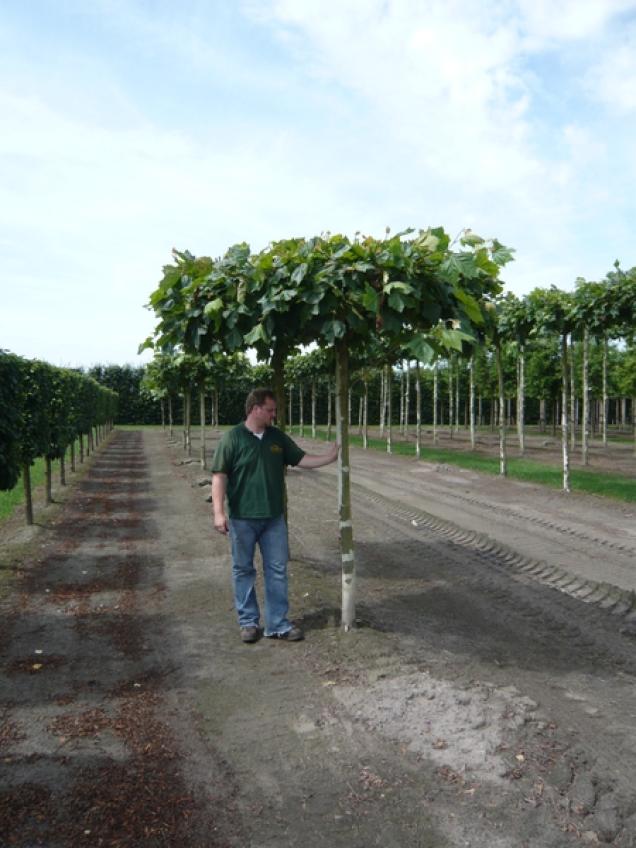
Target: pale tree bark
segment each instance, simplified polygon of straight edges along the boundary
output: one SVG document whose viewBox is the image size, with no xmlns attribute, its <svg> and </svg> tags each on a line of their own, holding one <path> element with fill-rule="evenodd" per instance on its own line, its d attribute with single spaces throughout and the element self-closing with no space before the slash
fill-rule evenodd
<svg viewBox="0 0 636 848">
<path fill-rule="evenodd" d="M 359 398 L 358 409 L 358 435 L 361 436 L 363 431 L 364 399 L 362 393 Z"/>
<path fill-rule="evenodd" d="M 405 405 L 404 407 L 405 391 L 405 374 L 403 364 L 401 362 L 400 379 L 400 396 L 399 419 L 399 424 L 400 434 L 403 435 L 405 431 L 404 426 L 404 413 Z"/>
<path fill-rule="evenodd" d="M 328 381 L 327 386 L 328 401 L 327 416 L 327 440 L 330 441 L 331 439 L 332 415 L 332 392 L 331 383 L 332 382 Z"/>
<path fill-rule="evenodd" d="M 505 408 L 504 383 L 500 344 L 496 344 L 495 349 L 496 365 L 498 385 L 499 403 L 499 443 L 500 465 L 500 475 L 507 476 L 507 456 L 506 433 Z"/>
<path fill-rule="evenodd" d="M 454 414 L 455 422 L 455 432 L 459 435 L 459 420 L 460 398 L 460 362 L 458 358 L 456 361 L 455 376 L 455 410 Z"/>
<path fill-rule="evenodd" d="M 169 432 L 169 438 L 172 439 L 173 437 L 173 413 L 172 402 L 172 398 L 169 394 L 168 399 L 168 410 Z"/>
<path fill-rule="evenodd" d="M 452 358 L 449 356 L 448 363 L 448 401 L 449 423 L 449 433 L 451 440 L 453 437 L 453 410 L 454 406 L 453 389 L 453 379 Z"/>
<path fill-rule="evenodd" d="M 302 381 L 299 386 L 299 397 L 300 411 L 299 415 L 300 437 L 304 437 L 304 386 Z"/>
<path fill-rule="evenodd" d="M 562 428 L 563 473 L 563 490 L 570 493 L 570 469 L 568 421 L 568 349 L 567 334 L 563 332 L 561 340 L 562 382 L 561 416 Z"/>
<path fill-rule="evenodd" d="M 191 412 L 192 396 L 191 389 L 187 389 L 187 397 L 186 408 L 187 412 L 186 417 L 186 443 L 188 456 L 191 456 L 192 452 L 191 435 L 191 419 L 192 417 Z"/>
<path fill-rule="evenodd" d="M 348 427 L 352 427 L 352 388 L 349 384 L 347 395 L 347 417 Z"/>
<path fill-rule="evenodd" d="M 525 345 L 520 344 L 518 355 L 518 380 L 517 403 L 517 421 L 518 435 L 519 451 L 522 456 L 525 454 Z"/>
<path fill-rule="evenodd" d="M 433 444 L 437 446 L 438 440 L 437 424 L 438 412 L 438 406 L 439 400 L 438 396 L 439 392 L 438 365 L 437 359 L 433 366 Z"/>
<path fill-rule="evenodd" d="M 589 381 L 589 330 L 585 326 L 583 334 L 582 367 L 583 403 L 581 430 L 582 463 L 585 467 L 589 464 L 588 451 L 589 446 L 590 426 Z"/>
<path fill-rule="evenodd" d="M 419 360 L 416 360 L 415 386 L 416 398 L 416 455 L 419 459 L 421 455 L 421 438 L 422 434 L 421 417 L 421 377 L 420 364 Z"/>
<path fill-rule="evenodd" d="M 206 464 L 206 447 L 205 424 L 205 391 L 203 385 L 200 389 L 199 397 L 200 403 L 200 463 L 202 468 L 204 469 Z"/>
<path fill-rule="evenodd" d="M 408 359 L 406 361 L 406 378 L 405 399 L 404 422 L 404 434 L 408 435 L 409 422 L 410 402 L 410 363 Z"/>
<path fill-rule="evenodd" d="M 51 458 L 47 456 L 45 458 L 45 504 L 48 505 L 52 503 L 52 475 Z"/>
<path fill-rule="evenodd" d="M 385 368 L 386 372 L 387 398 L 387 413 L 386 442 L 386 447 L 387 453 L 392 454 L 392 369 L 390 365 L 386 365 Z"/>
<path fill-rule="evenodd" d="M 293 388 L 294 390 L 293 384 L 290 384 L 289 389 L 289 395 L 288 418 L 288 424 L 290 433 L 294 432 L 293 431 Z"/>
<path fill-rule="evenodd" d="M 539 430 L 541 433 L 545 433 L 546 427 L 546 403 L 545 398 L 541 397 L 539 401 Z"/>
<path fill-rule="evenodd" d="M 570 432 L 571 450 L 574 451 L 576 447 L 576 435 L 577 431 L 576 410 L 577 403 L 576 394 L 575 373 L 574 350 L 575 350 L 573 337 L 570 335 L 569 367 L 570 381 Z"/>
<path fill-rule="evenodd" d="M 365 379 L 363 383 L 363 430 L 362 434 L 363 442 L 363 447 L 366 451 L 368 447 L 368 381 Z"/>
<path fill-rule="evenodd" d="M 469 417 L 470 437 L 471 449 L 475 450 L 476 444 L 475 421 L 475 385 L 474 376 L 475 358 L 472 352 L 469 363 Z"/>
<path fill-rule="evenodd" d="M 165 424 L 165 400 L 166 399 L 162 398 L 160 399 L 160 403 L 161 421 L 162 431 L 165 432 L 166 425 Z"/>
<path fill-rule="evenodd" d="M 30 527 L 34 522 L 32 490 L 30 468 L 30 463 L 23 463 L 22 470 L 23 485 L 25 498 L 25 508 L 26 522 Z"/>
<path fill-rule="evenodd" d="M 607 377 L 608 361 L 608 340 L 605 334 L 603 340 L 602 373 L 602 437 L 603 447 L 607 449 L 608 443 L 608 408 L 609 404 L 608 397 L 608 381 Z"/>
<path fill-rule="evenodd" d="M 380 437 L 383 438 L 385 433 L 386 411 L 386 397 L 385 374 L 385 370 L 381 368 L 380 375 Z"/>
<path fill-rule="evenodd" d="M 316 380 L 312 378 L 311 401 L 311 409 L 312 423 L 311 427 L 312 437 L 314 440 L 316 437 Z"/>
<path fill-rule="evenodd" d="M 340 446 L 338 461 L 338 497 L 340 540 L 342 571 L 342 626 L 345 631 L 352 629 L 355 623 L 355 599 L 356 579 L 351 506 L 349 449 L 349 436 L 347 422 L 345 415 L 348 399 L 348 350 L 346 342 L 339 340 L 336 344 L 336 439 Z"/>
</svg>

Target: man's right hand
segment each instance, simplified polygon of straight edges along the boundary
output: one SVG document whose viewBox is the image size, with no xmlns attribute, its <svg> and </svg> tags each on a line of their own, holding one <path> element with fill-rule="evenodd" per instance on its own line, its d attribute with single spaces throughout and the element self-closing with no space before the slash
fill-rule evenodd
<svg viewBox="0 0 636 848">
<path fill-rule="evenodd" d="M 217 531 L 225 536 L 229 531 L 229 525 L 226 517 L 224 513 L 215 514 L 214 515 L 214 526 Z"/>
</svg>

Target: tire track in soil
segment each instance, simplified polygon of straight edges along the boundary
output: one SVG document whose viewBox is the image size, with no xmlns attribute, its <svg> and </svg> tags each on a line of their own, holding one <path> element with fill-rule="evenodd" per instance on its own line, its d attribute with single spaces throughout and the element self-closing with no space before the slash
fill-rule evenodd
<svg viewBox="0 0 636 848">
<path fill-rule="evenodd" d="M 354 483 L 353 510 L 360 538 L 356 544 L 360 579 L 358 611 L 362 622 L 398 635 L 408 643 L 413 659 L 436 667 L 436 674 L 473 686 L 475 680 L 495 680 L 497 685 L 523 691 L 541 704 L 542 720 L 525 721 L 513 749 L 524 751 L 523 766 L 511 761 L 509 774 L 528 783 L 527 790 L 532 797 L 531 765 L 544 764 L 539 774 L 552 793 L 555 820 L 572 832 L 618 845 L 636 845 L 636 796 L 632 787 L 636 769 L 635 694 L 636 655 L 633 637 L 619 632 L 625 613 L 615 601 L 606 608 L 587 604 L 522 571 L 524 558 L 493 542 L 476 544 L 475 534 L 428 516 Z M 317 502 L 328 493 L 329 482 L 317 475 L 302 480 L 303 496 Z M 337 572 L 336 556 L 331 561 L 300 557 L 314 569 Z M 559 780 L 549 787 L 550 769 L 555 770 Z M 612 607 L 623 614 L 612 616 Z M 431 657 L 443 657 L 437 664 Z"/>
<path fill-rule="evenodd" d="M 218 835 L 215 817 L 184 779 L 174 733 L 163 717 L 163 689 L 169 671 L 161 651 L 162 631 L 161 615 L 163 559 L 152 547 L 157 534 L 153 516 L 157 507 L 148 493 L 148 472 L 141 433 L 118 432 L 97 452 L 85 480 L 80 481 L 44 538 L 16 568 L 17 602 L 4 614 L 6 627 L 0 661 L 0 762 L 3 783 L 0 792 L 0 842 L 13 846 L 165 846 L 213 846 L 229 844 Z"/>
</svg>

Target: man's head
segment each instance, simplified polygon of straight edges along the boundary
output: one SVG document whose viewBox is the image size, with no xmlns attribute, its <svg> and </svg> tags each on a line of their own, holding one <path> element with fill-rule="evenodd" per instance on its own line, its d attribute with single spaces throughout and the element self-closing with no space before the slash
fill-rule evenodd
<svg viewBox="0 0 636 848">
<path fill-rule="evenodd" d="M 276 414 L 276 401 L 274 393 L 271 389 L 263 388 L 256 388 L 250 392 L 246 399 L 245 407 L 246 417 L 258 420 L 254 422 L 264 427 L 272 424 Z"/>
</svg>

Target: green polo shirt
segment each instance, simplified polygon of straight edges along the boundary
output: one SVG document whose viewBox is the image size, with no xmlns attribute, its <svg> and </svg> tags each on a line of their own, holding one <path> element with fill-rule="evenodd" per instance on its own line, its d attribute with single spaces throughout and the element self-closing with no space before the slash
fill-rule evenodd
<svg viewBox="0 0 636 848">
<path fill-rule="evenodd" d="M 224 434 L 216 449 L 212 466 L 212 473 L 225 473 L 228 478 L 227 494 L 230 518 L 275 518 L 283 514 L 284 470 L 286 465 L 296 466 L 306 454 L 291 438 L 275 427 L 267 427 L 261 439 L 256 436 L 242 423 Z"/>
</svg>

